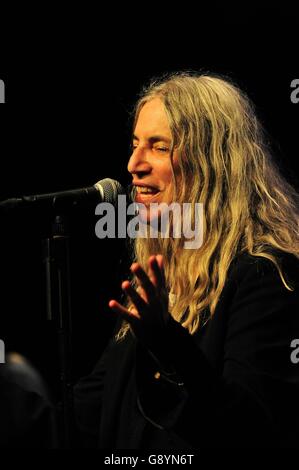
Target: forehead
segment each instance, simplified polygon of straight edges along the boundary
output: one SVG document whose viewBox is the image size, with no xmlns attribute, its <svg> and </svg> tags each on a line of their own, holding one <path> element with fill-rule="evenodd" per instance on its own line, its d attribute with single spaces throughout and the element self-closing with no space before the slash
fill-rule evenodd
<svg viewBox="0 0 299 470">
<path fill-rule="evenodd" d="M 159 134 L 160 135 L 165 135 L 165 137 L 171 137 L 171 133 L 166 112 L 165 111 L 164 106 L 162 102 L 159 98 L 154 98 L 145 104 L 141 109 L 135 126 L 134 133 L 138 138 L 142 137 L 147 138 L 153 135 Z"/>
</svg>

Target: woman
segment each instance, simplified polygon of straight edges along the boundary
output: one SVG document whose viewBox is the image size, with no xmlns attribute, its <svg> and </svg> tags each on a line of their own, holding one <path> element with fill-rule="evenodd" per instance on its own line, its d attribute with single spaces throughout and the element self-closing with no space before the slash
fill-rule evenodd
<svg viewBox="0 0 299 470">
<path fill-rule="evenodd" d="M 140 219 L 148 228 L 163 216 L 163 208 L 151 211 L 150 203 L 202 203 L 204 235 L 201 247 L 186 250 L 184 237 L 137 238 L 133 243 L 134 262 L 131 267 L 132 281 L 124 281 L 121 286 L 129 299 L 125 307 L 112 299 L 108 304 L 124 321 L 91 375 L 80 381 L 75 390 L 76 415 L 80 439 L 88 446 L 123 448 L 149 448 L 194 449 L 212 447 L 295 447 L 297 443 L 296 426 L 298 419 L 299 368 L 290 359 L 292 340 L 299 336 L 299 212 L 298 195 L 280 174 L 267 148 L 262 130 L 249 100 L 236 86 L 221 78 L 205 75 L 176 74 L 149 85 L 137 103 L 133 128 L 133 151 L 127 167 L 133 178 L 135 202 L 142 203 Z"/>
</svg>

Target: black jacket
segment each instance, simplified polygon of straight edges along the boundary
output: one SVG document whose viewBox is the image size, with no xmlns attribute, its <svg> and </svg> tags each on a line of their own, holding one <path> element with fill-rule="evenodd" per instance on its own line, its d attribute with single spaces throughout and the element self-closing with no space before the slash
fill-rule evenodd
<svg viewBox="0 0 299 470">
<path fill-rule="evenodd" d="M 168 326 L 165 345 L 172 358 L 172 375 L 165 375 L 158 362 L 129 334 L 121 343 L 112 339 L 91 375 L 80 380 L 74 390 L 77 427 L 80 444 L 89 447 L 124 449 L 152 449 L 191 449 L 245 447 L 251 448 L 284 447 L 299 447 L 299 365 L 291 361 L 291 341 L 299 337 L 299 261 L 292 255 L 277 252 L 284 273 L 295 289 L 291 292 L 285 288 L 274 264 L 267 259 L 254 257 L 244 253 L 236 257 L 230 267 L 227 280 L 213 317 L 192 337 L 181 325 L 171 318 Z"/>
</svg>

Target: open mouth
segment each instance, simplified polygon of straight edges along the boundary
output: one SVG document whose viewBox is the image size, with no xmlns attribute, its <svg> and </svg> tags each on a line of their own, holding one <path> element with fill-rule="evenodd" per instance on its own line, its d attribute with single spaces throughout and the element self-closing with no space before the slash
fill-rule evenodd
<svg viewBox="0 0 299 470">
<path fill-rule="evenodd" d="M 156 194 L 160 191 L 156 188 L 148 186 L 140 186 L 136 185 L 135 187 L 137 195 L 138 194 L 152 194 L 150 195 Z"/>
<path fill-rule="evenodd" d="M 135 185 L 135 196 L 134 198 L 135 202 L 140 203 L 149 204 L 147 203 L 153 202 L 159 197 L 160 191 L 156 188 L 148 186 L 141 186 Z"/>
</svg>

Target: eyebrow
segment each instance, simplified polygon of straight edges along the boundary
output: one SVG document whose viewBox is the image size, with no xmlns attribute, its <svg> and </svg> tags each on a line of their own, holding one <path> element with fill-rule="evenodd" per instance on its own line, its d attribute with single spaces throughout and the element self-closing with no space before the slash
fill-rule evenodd
<svg viewBox="0 0 299 470">
<path fill-rule="evenodd" d="M 146 139 L 151 143 L 160 142 L 162 141 L 169 144 L 171 143 L 171 139 L 168 138 L 164 136 L 158 135 L 154 135 Z M 132 139 L 135 140 L 139 141 L 139 138 L 135 135 L 133 133 Z"/>
</svg>

